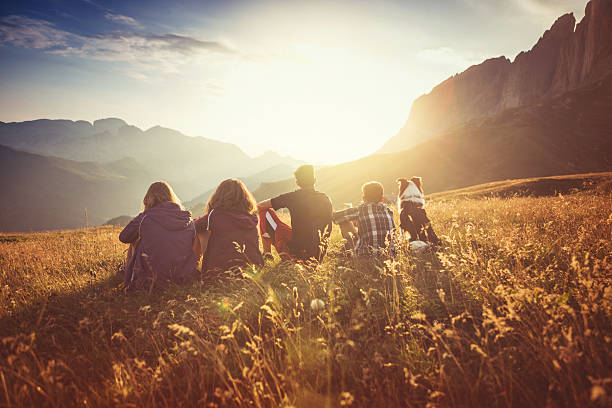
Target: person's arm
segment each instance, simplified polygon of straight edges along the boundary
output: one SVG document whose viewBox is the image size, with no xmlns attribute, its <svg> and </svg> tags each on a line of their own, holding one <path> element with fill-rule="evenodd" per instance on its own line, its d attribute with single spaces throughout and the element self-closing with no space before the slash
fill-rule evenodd
<svg viewBox="0 0 612 408">
<path fill-rule="evenodd" d="M 272 208 L 271 199 L 268 199 L 257 204 L 257 207 L 259 211 L 266 210 Z"/>
<path fill-rule="evenodd" d="M 292 191 L 288 193 L 282 194 L 276 197 L 258 203 L 258 210 L 260 211 L 264 210 L 271 209 L 277 210 L 281 208 L 289 208 L 292 200 L 293 195 Z"/>
<path fill-rule="evenodd" d="M 358 207 L 351 207 L 346 209 L 334 212 L 332 215 L 333 222 L 339 225 L 342 224 L 353 221 L 353 220 L 357 219 L 358 215 Z"/>
<path fill-rule="evenodd" d="M 140 213 L 140 214 L 130 221 L 124 228 L 119 235 L 119 240 L 123 243 L 129 244 L 134 243 L 140 238 L 140 225 L 144 217 L 144 213 Z"/>
</svg>

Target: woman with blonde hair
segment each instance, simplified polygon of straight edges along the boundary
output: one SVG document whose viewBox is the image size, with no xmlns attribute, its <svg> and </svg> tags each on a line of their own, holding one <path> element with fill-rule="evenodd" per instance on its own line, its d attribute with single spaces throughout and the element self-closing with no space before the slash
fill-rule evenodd
<svg viewBox="0 0 612 408">
<path fill-rule="evenodd" d="M 152 183 L 143 199 L 143 211 L 130 222 L 122 231 L 119 236 L 121 242 L 131 244 L 127 262 L 124 271 L 124 280 L 127 288 L 134 285 L 162 283 L 168 281 L 179 282 L 192 275 L 196 270 L 196 261 L 193 249 L 195 237 L 195 226 L 189 211 L 183 210 L 182 205 L 170 186 L 164 181 Z"/>
<path fill-rule="evenodd" d="M 204 277 L 204 273 L 217 273 L 234 269 L 251 264 L 263 265 L 263 259 L 259 249 L 258 218 L 256 213 L 257 205 L 253 197 L 242 182 L 236 179 L 228 179 L 221 182 L 209 200 L 206 207 L 206 214 L 195 220 L 196 228 L 200 244 L 200 249 L 203 253 L 202 271 Z"/>
</svg>

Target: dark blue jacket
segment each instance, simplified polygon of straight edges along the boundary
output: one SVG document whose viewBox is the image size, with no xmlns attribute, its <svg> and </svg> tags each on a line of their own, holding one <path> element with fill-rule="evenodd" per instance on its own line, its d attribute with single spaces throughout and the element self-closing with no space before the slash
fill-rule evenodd
<svg viewBox="0 0 612 408">
<path fill-rule="evenodd" d="M 196 270 L 196 260 L 192 250 L 193 245 L 196 234 L 190 212 L 182 210 L 178 204 L 171 202 L 164 202 L 141 213 L 130 222 L 119 235 L 120 241 L 124 243 L 134 243 L 140 238 L 136 246 L 134 255 L 126 267 L 124 280 L 127 287 L 138 281 L 145 281 L 154 278 L 155 282 L 171 281 L 176 282 L 193 274 Z"/>
</svg>

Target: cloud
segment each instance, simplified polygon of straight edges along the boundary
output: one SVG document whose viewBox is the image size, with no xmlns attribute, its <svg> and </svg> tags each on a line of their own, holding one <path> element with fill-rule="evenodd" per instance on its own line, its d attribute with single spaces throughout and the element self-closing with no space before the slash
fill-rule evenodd
<svg viewBox="0 0 612 408">
<path fill-rule="evenodd" d="M 105 18 L 115 23 L 129 26 L 137 28 L 142 28 L 142 27 L 138 21 L 131 17 L 119 14 L 114 14 L 110 12 L 106 12 L 104 15 Z"/>
<path fill-rule="evenodd" d="M 73 35 L 67 32 L 54 28 L 53 24 L 43 20 L 39 20 L 21 16 L 10 15 L 5 17 L 0 18 L 0 43 L 26 48 L 43 49 L 49 49 L 59 47 L 66 47 L 70 41 Z"/>
<path fill-rule="evenodd" d="M 90 37 L 79 37 L 77 43 L 73 46 L 60 47 L 49 51 L 57 54 L 74 55 L 85 58 L 108 61 L 131 61 L 138 60 L 143 61 L 167 58 L 175 58 L 193 56 L 206 52 L 213 52 L 227 54 L 234 53 L 231 49 L 220 43 L 213 41 L 204 41 L 184 36 L 174 34 L 152 35 L 144 35 L 133 33 L 113 33 Z"/>
<path fill-rule="evenodd" d="M 103 10 L 107 10 L 106 8 L 97 3 L 92 0 L 82 0 L 82 1 L 95 7 L 96 8 Z"/>
<path fill-rule="evenodd" d="M 217 97 L 222 96 L 226 93 L 226 88 L 218 84 L 217 84 L 210 82 L 206 82 L 202 84 L 201 85 L 202 90 L 213 96 Z"/>
<path fill-rule="evenodd" d="M 231 55 L 239 52 L 218 41 L 206 41 L 187 36 L 172 34 L 144 34 L 132 32 L 116 32 L 94 36 L 85 36 L 76 34 L 57 28 L 51 22 L 15 15 L 0 18 L 0 44 L 9 45 L 26 48 L 41 49 L 50 53 L 105 61 L 128 62 L 139 68 L 158 68 L 168 72 L 175 72 L 178 66 L 210 53 Z"/>
</svg>

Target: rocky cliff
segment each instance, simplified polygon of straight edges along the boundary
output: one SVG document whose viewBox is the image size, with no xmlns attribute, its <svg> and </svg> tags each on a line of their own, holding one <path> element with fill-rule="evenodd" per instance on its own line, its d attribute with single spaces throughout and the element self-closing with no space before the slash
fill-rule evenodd
<svg viewBox="0 0 612 408">
<path fill-rule="evenodd" d="M 490 59 L 448 79 L 435 87 L 429 94 L 421 96 L 414 102 L 407 122 L 397 135 L 390 139 L 380 151 L 384 153 L 404 150 L 411 147 L 467 121 L 487 117 L 511 108 L 529 106 L 600 79 L 612 71 L 612 0 L 591 0 L 586 7 L 585 16 L 577 26 L 573 14 L 562 15 L 544 34 L 530 51 L 519 53 L 512 62 L 504 57 Z"/>
<path fill-rule="evenodd" d="M 373 180 L 381 182 L 387 194 L 397 192 L 395 180 L 399 177 L 422 176 L 428 193 L 442 191 L 501 180 L 608 171 L 612 170 L 612 73 L 602 79 L 554 97 L 548 98 L 535 105 L 511 108 L 481 120 L 465 122 L 442 134 L 409 149 L 388 154 L 374 154 L 355 161 L 321 169 L 317 174 L 317 189 L 329 194 L 335 207 L 339 209 L 347 202 L 358 203 L 361 199 L 361 184 Z M 295 184 L 293 178 L 275 183 L 264 183 L 254 194 L 259 201 L 293 189 Z"/>
</svg>

